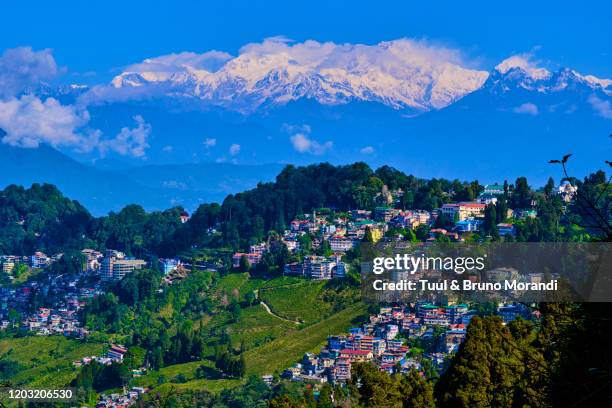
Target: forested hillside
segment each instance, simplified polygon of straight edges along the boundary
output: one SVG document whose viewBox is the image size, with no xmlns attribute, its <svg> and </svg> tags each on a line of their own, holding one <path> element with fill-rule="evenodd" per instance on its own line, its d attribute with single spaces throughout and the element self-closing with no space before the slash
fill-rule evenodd
<svg viewBox="0 0 612 408">
<path fill-rule="evenodd" d="M 92 234 L 93 218 L 86 209 L 77 202 L 67 198 L 54 186 L 47 184 L 41 185 L 35 184 L 29 189 L 13 185 L 6 188 L 0 192 L 0 252 L 4 254 L 31 254 L 37 250 L 43 250 L 51 252 L 58 252 L 71 247 L 79 248 L 87 237 Z"/>
<path fill-rule="evenodd" d="M 77 202 L 65 197 L 55 186 L 34 184 L 29 188 L 9 186 L 0 193 L 0 252 L 27 256 L 37 250 L 54 253 L 86 247 L 118 249 L 136 257 L 155 252 L 161 256 L 173 256 L 187 249 L 214 244 L 213 246 L 239 249 L 260 241 L 270 230 L 281 231 L 297 216 L 309 213 L 318 208 L 331 208 L 338 211 L 357 209 L 371 210 L 380 203 L 378 199 L 383 188 L 402 191 L 396 204 L 405 209 L 433 210 L 445 203 L 474 200 L 484 188 L 478 181 L 465 182 L 442 179 L 420 179 L 387 166 L 372 170 L 367 164 L 359 162 L 350 165 L 334 166 L 326 163 L 304 167 L 286 166 L 273 183 L 261 183 L 254 189 L 228 196 L 221 204 L 209 203 L 200 205 L 188 222 L 182 224 L 179 217 L 184 209 L 176 207 L 163 211 L 147 212 L 137 204 L 127 206 L 120 211 L 96 218 Z M 569 209 L 576 222 L 566 222 L 565 228 L 557 228 L 564 210 L 562 202 L 551 193 L 554 183 L 552 179 L 541 190 L 529 185 L 527 178 L 519 177 L 512 183 L 505 183 L 507 193 L 500 197 L 496 206 L 498 215 L 509 207 L 525 208 L 535 204 L 539 216 L 518 226 L 517 239 L 525 241 L 549 241 L 569 238 L 571 230 L 580 227 L 589 233 L 601 233 L 590 229 L 587 221 L 594 216 L 584 203 L 574 202 Z M 604 218 L 612 212 L 610 193 L 601 195 L 607 180 L 604 171 L 599 171 L 581 180 L 572 180 L 583 196 L 597 199 Z M 212 228 L 221 232 L 220 236 L 211 237 L 208 231 Z"/>
</svg>

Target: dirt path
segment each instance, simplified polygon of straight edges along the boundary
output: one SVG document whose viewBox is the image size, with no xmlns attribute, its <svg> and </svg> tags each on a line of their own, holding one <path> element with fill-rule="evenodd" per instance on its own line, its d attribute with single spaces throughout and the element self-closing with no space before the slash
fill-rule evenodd
<svg viewBox="0 0 612 408">
<path fill-rule="evenodd" d="M 260 303 L 267 313 L 275 317 L 284 321 L 292 323 L 297 325 L 301 323 L 302 322 L 290 320 L 278 315 L 274 313 L 271 309 L 264 301 L 260 301 Z"/>
</svg>

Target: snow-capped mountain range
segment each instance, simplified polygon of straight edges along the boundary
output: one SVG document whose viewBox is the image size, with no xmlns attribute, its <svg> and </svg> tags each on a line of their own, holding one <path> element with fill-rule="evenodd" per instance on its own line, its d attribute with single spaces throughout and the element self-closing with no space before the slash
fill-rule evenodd
<svg viewBox="0 0 612 408">
<path fill-rule="evenodd" d="M 444 55 L 444 51 L 433 51 L 411 41 L 397 40 L 372 46 L 347 44 L 340 45 L 310 41 L 293 45 L 275 41 L 245 49 L 238 57 L 226 59 L 217 69 L 204 68 L 201 63 L 203 55 L 185 54 L 149 59 L 131 67 L 113 79 L 112 86 L 116 88 L 154 86 L 161 88 L 165 93 L 193 97 L 218 105 L 249 111 L 263 105 L 284 103 L 302 98 L 313 99 L 324 104 L 338 104 L 356 100 L 379 102 L 397 109 L 410 108 L 422 111 L 441 108 L 482 86 L 488 76 L 487 72 L 462 67 L 452 55 Z"/>
<path fill-rule="evenodd" d="M 195 181 L 201 182 L 211 170 L 207 167 L 198 174 L 189 166 L 203 163 L 255 165 L 266 163 L 305 164 L 324 161 L 335 163 L 365 161 L 373 166 L 390 165 L 418 176 L 475 179 L 488 184 L 526 175 L 534 185 L 541 185 L 551 176 L 560 176 L 547 161 L 573 152 L 571 167 L 574 175 L 585 175 L 599 168 L 612 154 L 609 135 L 612 116 L 612 80 L 580 73 L 570 68 L 548 69 L 528 55 L 510 56 L 489 71 L 478 69 L 455 50 L 406 39 L 370 45 L 309 42 L 291 43 L 279 38 L 245 46 L 234 56 L 216 50 L 203 53 L 186 52 L 150 58 L 127 67 L 109 82 L 92 86 L 74 85 L 53 86 L 36 80 L 14 97 L 0 101 L 0 137 L 6 149 L 0 155 L 8 164 L 21 154 L 17 148 L 49 144 L 77 161 L 94 163 L 98 170 L 108 170 L 98 161 L 101 157 L 123 171 L 139 164 L 165 165 L 154 178 L 149 167 L 140 174 L 139 187 L 121 186 L 151 196 L 150 207 L 164 208 L 160 196 L 170 205 L 219 199 L 218 193 L 238 191 L 245 178 L 228 173 L 204 183 L 220 186 L 213 192 L 193 187 Z M 88 173 L 48 152 L 24 161 L 33 168 L 21 168 L 22 182 L 49 181 L 84 192 L 78 199 L 89 198 L 91 181 L 103 176 Z M 108 199 L 113 208 L 123 203 L 124 194 L 118 193 Z M 39 167 L 40 157 L 48 157 L 48 167 Z M 253 169 L 239 170 L 251 174 Z"/>
<path fill-rule="evenodd" d="M 541 93 L 552 93 L 562 91 L 581 90 L 590 90 L 612 96 L 612 80 L 608 79 L 603 79 L 590 75 L 583 75 L 570 68 L 562 68 L 554 72 L 543 68 L 536 68 L 527 66 L 515 57 L 511 57 L 500 63 L 490 74 L 485 86 L 500 92 L 507 92 L 514 88 L 521 88 L 528 91 L 535 91 Z"/>
<path fill-rule="evenodd" d="M 433 49 L 408 40 L 397 40 L 373 45 L 340 45 L 310 41 L 293 45 L 278 40 L 245 48 L 237 58 L 215 51 L 202 54 L 184 53 L 152 58 L 131 66 L 113 79 L 110 86 L 102 94 L 108 97 L 114 91 L 129 95 L 131 90 L 136 95 L 162 94 L 168 96 L 194 98 L 213 105 L 245 112 L 252 112 L 263 106 L 280 105 L 303 98 L 312 99 L 322 104 L 332 105 L 358 101 L 378 102 L 395 109 L 407 109 L 423 112 L 444 108 L 476 90 L 486 87 L 502 92 L 518 87 L 527 90 L 546 93 L 581 87 L 612 96 L 612 80 L 583 75 L 567 68 L 553 72 L 535 65 L 524 55 L 509 57 L 490 72 L 464 67 L 462 59 L 446 49 Z"/>
</svg>

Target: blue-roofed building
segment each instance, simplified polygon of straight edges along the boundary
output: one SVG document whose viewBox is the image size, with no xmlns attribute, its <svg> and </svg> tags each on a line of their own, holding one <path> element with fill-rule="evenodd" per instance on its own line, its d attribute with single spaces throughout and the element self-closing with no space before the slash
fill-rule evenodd
<svg viewBox="0 0 612 408">
<path fill-rule="evenodd" d="M 496 195 L 489 193 L 483 193 L 479 195 L 478 200 L 480 203 L 488 205 L 491 204 L 496 204 L 498 200 Z"/>
<path fill-rule="evenodd" d="M 498 223 L 497 226 L 500 237 L 501 236 L 509 235 L 514 236 L 516 232 L 515 227 L 513 224 L 503 223 Z"/>
<path fill-rule="evenodd" d="M 346 342 L 346 338 L 343 336 L 329 336 L 328 339 L 328 348 L 331 350 L 340 350 L 345 348 Z"/>
<path fill-rule="evenodd" d="M 461 221 L 457 222 L 455 225 L 454 231 L 457 232 L 461 233 L 478 231 L 480 226 L 481 225 L 483 221 L 474 219 L 475 218 L 468 218 L 468 219 Z"/>
<path fill-rule="evenodd" d="M 517 318 L 520 317 L 527 319 L 531 316 L 530 315 L 528 308 L 522 304 L 518 303 L 514 303 L 514 304 L 498 306 L 497 310 L 497 314 L 502 318 L 505 324 Z"/>
</svg>

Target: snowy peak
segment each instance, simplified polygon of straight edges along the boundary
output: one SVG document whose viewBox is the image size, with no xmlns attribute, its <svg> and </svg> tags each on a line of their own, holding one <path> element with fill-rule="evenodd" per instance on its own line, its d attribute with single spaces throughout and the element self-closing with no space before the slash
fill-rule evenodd
<svg viewBox="0 0 612 408">
<path fill-rule="evenodd" d="M 422 111 L 443 108 L 482 86 L 488 76 L 488 72 L 462 68 L 460 58 L 455 51 L 407 39 L 385 42 L 374 45 L 321 43 L 314 41 L 293 43 L 281 38 L 273 38 L 258 44 L 250 44 L 242 48 L 237 58 L 224 57 L 214 60 L 220 64 L 214 69 L 203 69 L 201 55 L 183 52 L 181 58 L 166 56 L 146 60 L 130 67 L 111 81 L 112 88 L 163 87 L 168 93 L 196 98 L 213 104 L 245 110 L 252 110 L 263 104 L 282 104 L 302 98 L 310 98 L 324 104 L 340 104 L 355 100 L 379 102 L 397 109 L 410 108 Z"/>
<path fill-rule="evenodd" d="M 562 68 L 554 72 L 542 67 L 531 61 L 530 57 L 525 55 L 519 55 L 508 58 L 497 65 L 486 82 L 484 88 L 503 93 L 516 89 L 546 93 L 565 91 L 601 92 L 607 95 L 612 95 L 612 80 L 606 79 L 601 79 L 591 75 L 583 75 L 574 70 L 567 68 Z"/>
<path fill-rule="evenodd" d="M 509 57 L 495 67 L 496 71 L 502 74 L 506 74 L 510 72 L 515 74 L 519 74 L 532 80 L 541 80 L 549 78 L 551 74 L 551 72 L 544 68 L 537 67 L 531 60 L 530 55 L 522 54 Z"/>
<path fill-rule="evenodd" d="M 612 95 L 612 80 L 581 74 L 573 70 L 565 68 L 554 71 L 545 68 L 528 53 L 511 56 L 500 63 L 490 72 L 467 68 L 463 57 L 455 50 L 407 39 L 383 42 L 374 45 L 322 43 L 315 41 L 295 43 L 283 38 L 271 38 L 260 43 L 245 45 L 235 57 L 217 50 L 199 54 L 187 52 L 150 58 L 128 67 L 124 72 L 114 78 L 105 92 L 96 92 L 107 97 L 116 91 L 122 97 L 150 95 L 191 98 L 203 103 L 248 113 L 264 107 L 286 104 L 300 99 L 311 99 L 326 105 L 344 104 L 353 101 L 377 102 L 395 109 L 409 109 L 417 113 L 441 109 L 480 89 L 501 93 L 519 90 L 542 93 L 573 91 L 608 96 Z"/>
</svg>

